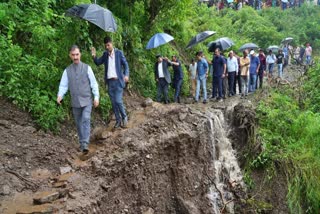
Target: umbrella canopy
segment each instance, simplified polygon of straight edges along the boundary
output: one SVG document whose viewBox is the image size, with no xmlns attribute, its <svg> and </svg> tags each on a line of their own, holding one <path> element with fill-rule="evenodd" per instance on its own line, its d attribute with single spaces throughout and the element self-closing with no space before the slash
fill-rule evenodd
<svg viewBox="0 0 320 214">
<path fill-rule="evenodd" d="M 155 48 L 159 46 L 167 43 L 175 39 L 170 35 L 165 33 L 155 33 L 157 34 L 153 35 L 147 44 L 146 49 L 150 49 Z"/>
<path fill-rule="evenodd" d="M 187 49 L 188 49 L 197 44 L 203 41 L 209 37 L 215 34 L 217 32 L 211 31 L 205 31 L 203 32 L 202 32 L 198 34 L 190 40 L 186 48 Z"/>
<path fill-rule="evenodd" d="M 275 45 L 272 45 L 268 47 L 267 50 L 268 51 L 272 50 L 271 51 L 273 52 L 277 52 L 279 49 L 279 47 Z"/>
<path fill-rule="evenodd" d="M 293 38 L 292 37 L 288 37 L 284 39 L 280 42 L 283 44 L 288 44 L 293 41 Z"/>
<path fill-rule="evenodd" d="M 111 11 L 108 10 L 96 4 L 79 4 L 81 5 L 77 5 L 70 8 L 66 11 L 66 15 L 71 16 L 78 17 L 88 21 L 96 25 L 105 31 L 110 32 L 115 32 L 117 28 L 117 26 L 114 18 L 111 12 Z"/>
<path fill-rule="evenodd" d="M 208 47 L 208 51 L 210 52 L 214 52 L 215 49 L 218 48 L 221 50 L 225 50 L 229 48 L 233 45 L 234 45 L 234 43 L 230 38 L 226 37 L 221 37 L 223 38 L 220 38 L 212 42 L 211 42 L 207 45 Z"/>
<path fill-rule="evenodd" d="M 252 43 L 247 43 L 243 45 L 242 45 L 239 50 L 242 51 L 246 50 L 244 49 L 250 49 L 248 50 L 253 49 L 257 49 L 258 47 L 256 44 Z"/>
</svg>

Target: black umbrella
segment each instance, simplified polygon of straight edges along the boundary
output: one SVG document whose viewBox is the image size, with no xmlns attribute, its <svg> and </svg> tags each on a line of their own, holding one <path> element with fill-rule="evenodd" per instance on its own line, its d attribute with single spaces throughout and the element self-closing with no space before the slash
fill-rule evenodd
<svg viewBox="0 0 320 214">
<path fill-rule="evenodd" d="M 225 50 L 229 48 L 233 45 L 234 45 L 234 43 L 230 38 L 226 37 L 221 37 L 223 38 L 220 38 L 212 42 L 211 42 L 207 45 L 208 47 L 208 51 L 210 52 L 214 52 L 215 49 L 218 48 L 221 50 Z"/>
<path fill-rule="evenodd" d="M 202 42 L 203 41 L 209 37 L 215 34 L 217 32 L 211 31 L 206 31 L 202 32 L 198 34 L 190 40 L 189 44 L 187 45 L 186 49 L 188 49 L 197 44 L 198 43 Z"/>
<path fill-rule="evenodd" d="M 251 49 L 257 49 L 258 47 L 256 44 L 252 43 L 247 43 L 243 45 L 242 45 L 239 50 L 242 51 L 246 50 L 246 49 L 250 50 Z"/>
<path fill-rule="evenodd" d="M 66 11 L 66 15 L 78 17 L 88 21 L 96 25 L 105 31 L 111 32 L 115 32 L 117 28 L 117 26 L 114 18 L 112 14 L 109 10 L 102 7 L 96 4 L 79 4 L 81 5 L 77 5 L 70 8 Z"/>
</svg>

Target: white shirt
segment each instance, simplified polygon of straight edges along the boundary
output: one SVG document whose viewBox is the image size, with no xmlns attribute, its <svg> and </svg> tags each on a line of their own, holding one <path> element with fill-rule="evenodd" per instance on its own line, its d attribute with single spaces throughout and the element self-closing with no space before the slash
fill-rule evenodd
<svg viewBox="0 0 320 214">
<path fill-rule="evenodd" d="M 269 54 L 266 59 L 266 63 L 269 64 L 275 63 L 276 57 L 274 54 L 269 55 L 271 54 Z"/>
<path fill-rule="evenodd" d="M 311 56 L 312 52 L 312 50 L 311 46 L 307 47 L 306 46 L 305 52 L 306 56 Z"/>
<path fill-rule="evenodd" d="M 114 78 L 118 78 L 117 76 L 115 62 L 115 54 L 113 49 L 112 52 L 107 56 L 109 57 L 108 62 L 108 73 L 107 78 L 109 79 Z"/>
<path fill-rule="evenodd" d="M 196 78 L 196 74 L 197 64 L 195 61 L 194 65 L 190 64 L 189 66 L 189 70 L 191 77 L 191 79 L 195 79 Z"/>
<path fill-rule="evenodd" d="M 238 63 L 237 58 L 233 56 L 232 58 L 228 57 L 227 60 L 227 68 L 228 72 L 234 72 L 238 73 Z"/>
<path fill-rule="evenodd" d="M 160 78 L 164 78 L 163 70 L 163 66 L 161 61 L 159 64 L 158 62 L 158 77 Z"/>
</svg>

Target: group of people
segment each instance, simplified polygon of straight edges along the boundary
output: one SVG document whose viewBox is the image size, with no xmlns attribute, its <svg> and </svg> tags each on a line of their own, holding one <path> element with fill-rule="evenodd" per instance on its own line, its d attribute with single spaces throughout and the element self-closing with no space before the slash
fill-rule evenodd
<svg viewBox="0 0 320 214">
<path fill-rule="evenodd" d="M 91 67 L 81 61 L 81 55 L 80 48 L 74 44 L 70 49 L 69 55 L 73 63 L 64 70 L 60 83 L 57 98 L 57 102 L 60 106 L 66 92 L 70 89 L 72 111 L 77 129 L 80 147 L 80 151 L 86 154 L 89 152 L 90 132 L 90 125 L 92 106 L 97 107 L 99 106 L 99 87 Z M 98 66 L 104 63 L 105 73 L 104 77 L 107 89 L 111 102 L 113 111 L 115 115 L 116 121 L 114 128 L 127 127 L 128 122 L 128 118 L 123 101 L 123 90 L 126 84 L 129 80 L 129 69 L 127 61 L 122 51 L 113 47 L 112 41 L 110 37 L 105 37 L 104 42 L 106 50 L 101 57 L 97 58 L 95 48 L 90 49 L 95 64 Z M 92 99 L 92 93 L 94 97 Z"/>
<path fill-rule="evenodd" d="M 241 98 L 245 98 L 249 92 L 254 92 L 258 87 L 262 88 L 264 73 L 267 69 L 269 80 L 273 75 L 273 68 L 277 64 L 278 72 L 278 77 L 282 78 L 284 64 L 288 58 L 290 48 L 286 46 L 275 55 L 271 49 L 266 57 L 262 49 L 259 50 L 259 54 L 257 56 L 254 50 L 244 50 L 242 57 L 238 56 L 236 52 L 230 51 L 226 58 L 218 48 L 214 51 L 214 55 L 212 60 L 208 60 L 204 55 L 202 51 L 196 52 L 196 59 L 192 59 L 192 61 L 188 68 L 191 82 L 190 92 L 193 97 L 195 102 L 199 102 L 200 96 L 200 87 L 202 90 L 204 104 L 208 102 L 207 93 L 207 81 L 211 65 L 212 71 L 212 92 L 211 99 L 215 99 L 220 102 L 226 97 L 227 92 L 230 97 L 236 95 L 236 86 L 238 83 L 238 90 Z M 70 49 L 69 53 L 72 63 L 64 71 L 61 79 L 57 96 L 57 102 L 60 106 L 63 99 L 68 90 L 70 90 L 72 111 L 77 129 L 81 151 L 87 154 L 90 140 L 90 122 L 92 107 L 99 107 L 99 89 L 97 81 L 91 67 L 81 61 L 81 54 L 79 46 L 73 45 Z M 123 101 L 123 90 L 129 80 L 129 67 L 126 58 L 121 50 L 114 48 L 110 37 L 104 37 L 105 50 L 100 58 L 97 57 L 95 48 L 91 49 L 93 61 L 98 66 L 104 64 L 105 71 L 104 78 L 106 86 L 116 120 L 114 128 L 127 127 L 128 122 L 128 118 Z M 183 83 L 184 75 L 181 62 L 176 55 L 172 56 L 171 60 L 158 54 L 154 67 L 154 71 L 157 88 L 157 102 L 164 101 L 165 104 L 169 103 L 168 92 L 170 84 L 174 89 L 174 102 L 180 103 L 180 94 Z M 301 48 L 294 50 L 299 52 L 299 60 L 305 56 L 308 65 L 311 60 L 312 48 L 308 43 L 306 48 Z M 171 81 L 171 74 L 168 67 L 172 67 L 173 73 L 173 78 Z"/>
<path fill-rule="evenodd" d="M 300 7 L 304 2 L 309 2 L 312 4 L 316 5 L 320 5 L 320 0 L 305 1 L 303 0 L 264 0 L 266 1 L 260 0 L 199 0 L 199 3 L 206 3 L 209 7 L 213 7 L 213 6 L 217 8 L 217 10 L 221 10 L 225 8 L 230 8 L 234 9 L 239 10 L 245 5 L 251 6 L 252 7 L 257 10 L 260 10 L 265 7 L 279 7 L 283 10 L 287 9 L 288 8 Z"/>
</svg>

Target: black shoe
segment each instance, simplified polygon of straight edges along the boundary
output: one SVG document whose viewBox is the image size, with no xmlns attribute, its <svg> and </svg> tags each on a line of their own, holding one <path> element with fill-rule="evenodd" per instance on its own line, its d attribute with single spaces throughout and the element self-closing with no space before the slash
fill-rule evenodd
<svg viewBox="0 0 320 214">
<path fill-rule="evenodd" d="M 203 100 L 203 104 L 206 104 L 207 102 L 207 100 Z"/>
<path fill-rule="evenodd" d="M 88 148 L 84 148 L 86 149 L 83 149 L 82 153 L 84 154 L 88 154 L 89 153 L 89 149 Z"/>
<path fill-rule="evenodd" d="M 114 128 L 119 128 L 121 126 L 121 122 L 119 121 L 117 121 L 114 126 Z"/>
</svg>

